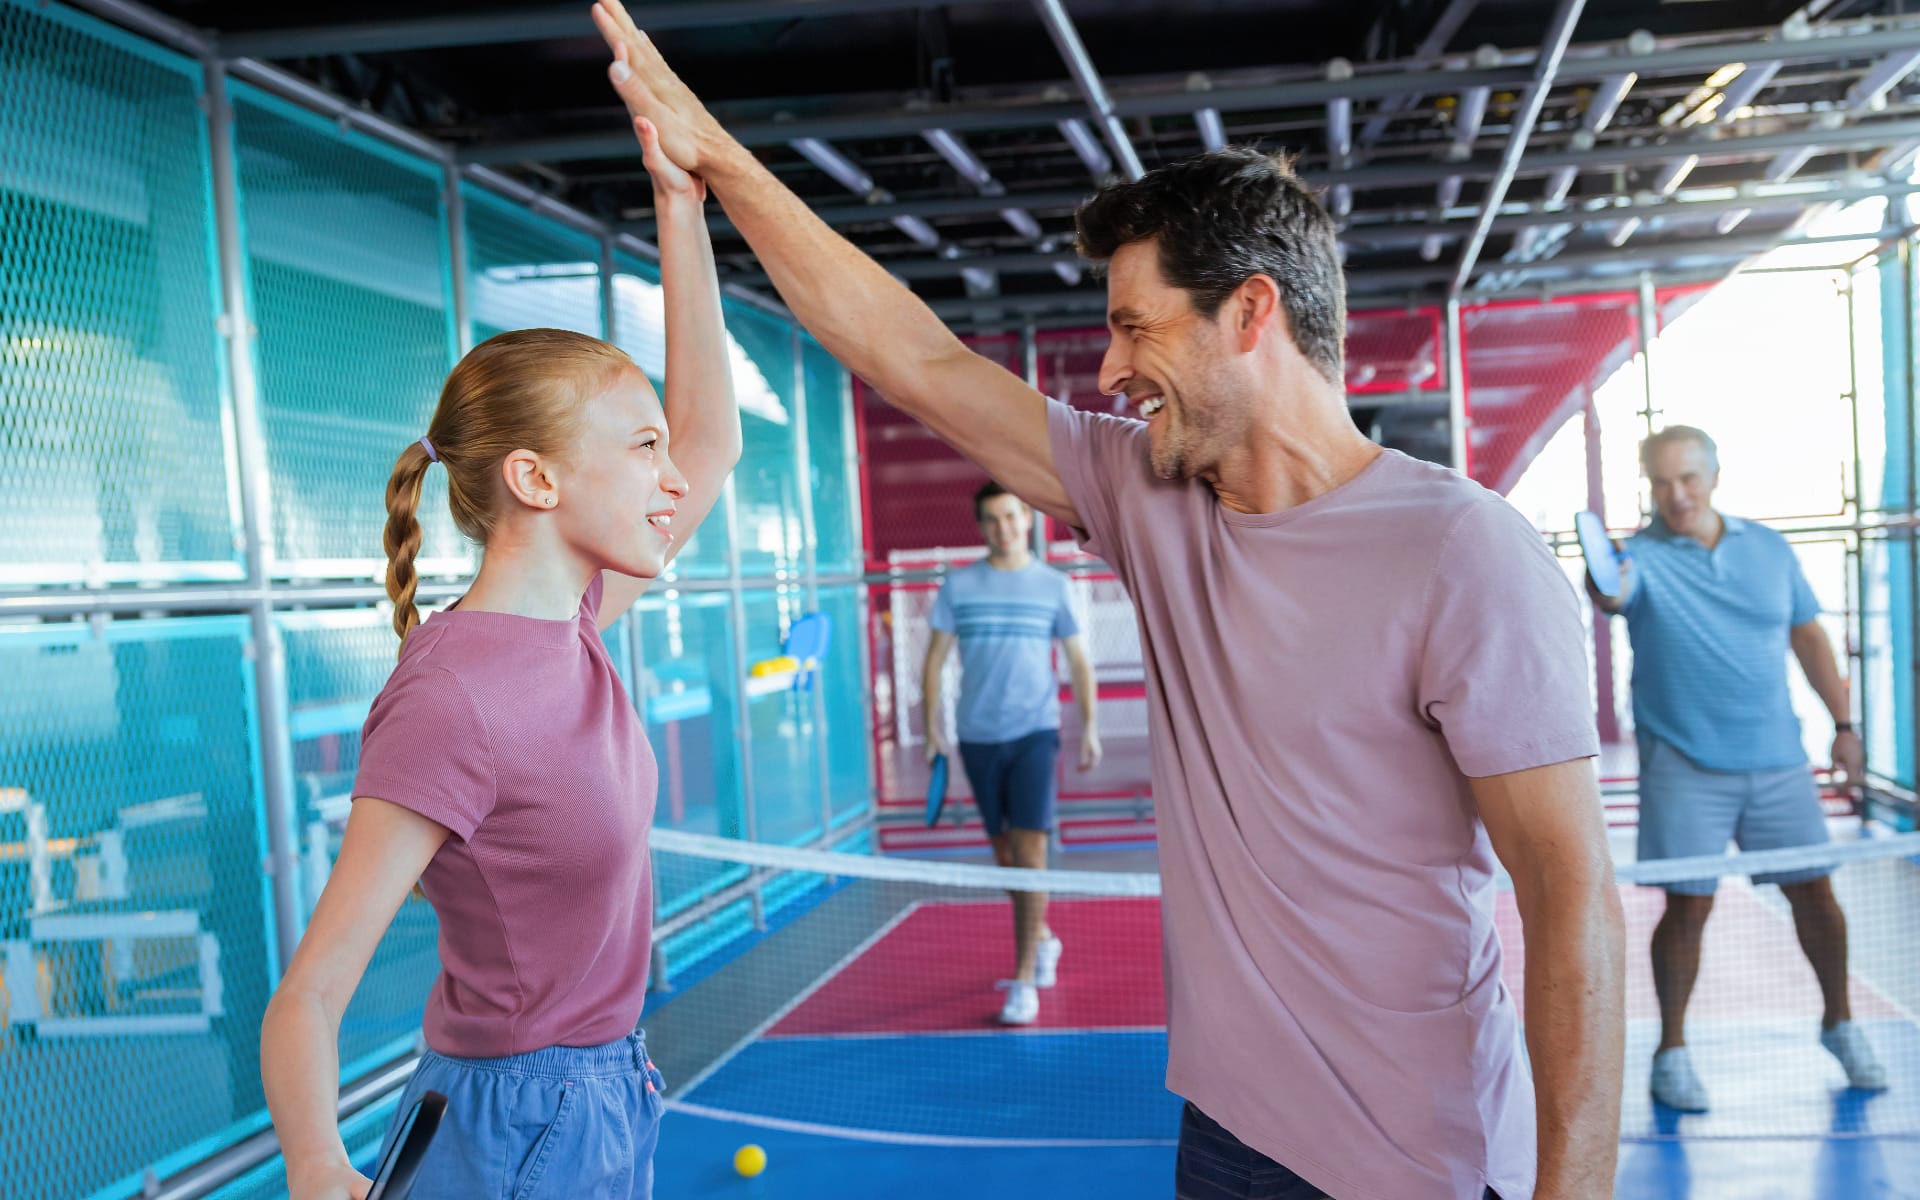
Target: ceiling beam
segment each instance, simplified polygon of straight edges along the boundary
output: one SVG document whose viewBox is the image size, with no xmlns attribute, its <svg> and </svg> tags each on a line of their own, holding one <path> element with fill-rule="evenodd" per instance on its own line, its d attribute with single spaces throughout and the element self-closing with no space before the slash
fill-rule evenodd
<svg viewBox="0 0 1920 1200">
<path fill-rule="evenodd" d="M 1525 63 L 1488 69 L 1421 65 L 1332 79 L 1319 75 L 1247 87 L 1215 87 L 1202 91 L 1156 89 L 1108 96 L 1115 117 L 1190 116 L 1204 107 L 1223 112 L 1321 106 L 1334 99 L 1376 99 L 1409 92 L 1429 93 L 1478 87 L 1515 88 L 1530 84 L 1534 72 Z M 796 137 L 831 139 L 921 135 L 930 127 L 969 132 L 1055 125 L 1085 115 L 1085 105 L 1069 101 L 926 106 L 862 113 L 834 113 L 781 120 L 728 122 L 729 131 L 745 146 L 785 143 Z M 1578 59 L 1565 55 L 1556 78 L 1559 83 L 1624 76 L 1636 72 L 1643 81 L 1663 71 L 1693 69 L 1704 60 L 1720 67 L 1729 61 L 1765 62 L 1780 58 L 1851 58 L 1920 48 L 1920 19 L 1886 29 L 1793 41 L 1750 41 L 1681 46 L 1637 56 L 1604 54 Z M 490 163 L 638 157 L 638 147 L 623 125 L 606 132 L 475 144 L 462 151 L 463 162 Z M 1631 161 L 1620 158 L 1592 160 L 1575 157 L 1554 166 Z M 1786 135 L 1786 149 L 1808 144 L 1804 135 Z M 1750 139 L 1724 138 L 1706 143 L 1712 149 Z M 1672 157 L 1685 151 L 1653 149 L 1651 158 Z M 1537 157 L 1530 153 L 1523 166 L 1530 171 Z"/>
<path fill-rule="evenodd" d="M 595 37 L 588 4 L 583 2 L 497 13 L 306 26 L 228 34 L 220 39 L 221 53 L 267 59 L 373 53 Z M 636 2 L 629 7 L 636 24 L 650 33 L 679 29 L 920 9 L 928 6 L 925 0 L 671 0 L 659 3 Z M 978 0 L 944 0 L 948 4 L 982 2 Z"/>
<path fill-rule="evenodd" d="M 1449 299 L 1456 299 L 1472 275 L 1498 209 L 1517 174 L 1521 158 L 1543 108 L 1575 26 L 1584 7 L 1585 0 L 1562 0 L 1543 41 L 1543 52 L 1536 68 L 1536 76 L 1525 98 L 1504 152 L 1498 174 L 1484 199 L 1472 233 L 1461 255 L 1449 289 Z"/>
<path fill-rule="evenodd" d="M 1060 0 L 1033 0 L 1042 21 L 1094 117 L 1099 122 L 1127 180 L 1138 180 L 1144 173 L 1142 164 L 1125 128 L 1114 112 L 1111 98 L 1078 33 Z"/>
</svg>

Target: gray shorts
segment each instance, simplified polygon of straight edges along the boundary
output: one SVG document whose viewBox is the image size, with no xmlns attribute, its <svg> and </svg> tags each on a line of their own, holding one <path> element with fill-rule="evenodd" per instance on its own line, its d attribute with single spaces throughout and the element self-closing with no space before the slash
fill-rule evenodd
<svg viewBox="0 0 1920 1200">
<path fill-rule="evenodd" d="M 1740 772 L 1711 771 L 1697 766 L 1675 747 L 1643 733 L 1639 738 L 1639 791 L 1638 858 L 1643 861 L 1723 854 L 1730 840 L 1745 852 L 1824 844 L 1830 839 L 1812 772 L 1804 765 L 1781 769 Z M 1755 883 L 1789 884 L 1807 882 L 1830 874 L 1830 867 L 1753 876 Z M 1712 895 L 1718 879 L 1680 880 L 1662 885 L 1667 892 L 1689 895 Z"/>
</svg>

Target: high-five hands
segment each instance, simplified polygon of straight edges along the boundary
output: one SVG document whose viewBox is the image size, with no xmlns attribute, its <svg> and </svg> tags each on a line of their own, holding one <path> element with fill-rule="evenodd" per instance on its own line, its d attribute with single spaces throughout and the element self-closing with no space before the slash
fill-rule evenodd
<svg viewBox="0 0 1920 1200">
<path fill-rule="evenodd" d="M 614 55 L 608 77 L 634 119 L 644 118 L 656 128 L 658 149 L 682 171 L 698 177 L 704 161 L 725 143 L 726 134 L 700 101 L 670 69 L 648 36 L 636 27 L 620 0 L 598 0 L 592 11 L 594 22 Z"/>
</svg>

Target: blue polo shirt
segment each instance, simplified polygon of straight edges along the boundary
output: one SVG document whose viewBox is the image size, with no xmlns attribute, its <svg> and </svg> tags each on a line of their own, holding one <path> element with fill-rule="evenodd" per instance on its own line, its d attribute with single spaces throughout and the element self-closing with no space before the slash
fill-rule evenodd
<svg viewBox="0 0 1920 1200">
<path fill-rule="evenodd" d="M 1821 611 L 1790 544 L 1776 531 L 1724 514 L 1725 533 L 1711 551 L 1692 537 L 1675 534 L 1658 518 L 1628 540 L 1635 585 L 1624 608 L 1633 654 L 1633 710 L 1637 729 L 1675 747 L 1701 768 L 1728 772 L 1781 769 L 1806 763 L 1799 722 L 1790 704 L 1787 669 L 1790 629 L 1815 619 Z"/>
<path fill-rule="evenodd" d="M 940 591 L 930 617 L 931 628 L 956 636 L 962 669 L 956 724 L 959 740 L 970 743 L 1004 743 L 1060 726 L 1058 688 L 1052 662 L 1053 641 L 1080 632 L 1069 602 L 1069 585 L 1066 575 L 1036 560 L 1020 570 L 1002 571 L 983 560 L 951 573 Z"/>
</svg>

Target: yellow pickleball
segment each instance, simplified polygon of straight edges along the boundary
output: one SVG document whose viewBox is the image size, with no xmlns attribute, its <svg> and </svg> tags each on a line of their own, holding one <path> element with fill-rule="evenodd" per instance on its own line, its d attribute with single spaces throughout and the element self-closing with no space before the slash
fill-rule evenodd
<svg viewBox="0 0 1920 1200">
<path fill-rule="evenodd" d="M 767 1157 L 764 1149 L 756 1144 L 747 1144 L 740 1147 L 735 1153 L 733 1160 L 735 1171 L 743 1177 L 751 1178 L 762 1174 L 767 1164 Z"/>
</svg>

